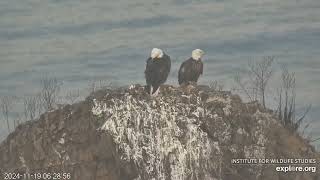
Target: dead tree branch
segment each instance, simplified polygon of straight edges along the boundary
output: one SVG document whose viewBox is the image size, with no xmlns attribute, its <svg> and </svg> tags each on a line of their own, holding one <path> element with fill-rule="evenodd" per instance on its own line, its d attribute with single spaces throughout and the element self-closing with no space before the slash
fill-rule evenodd
<svg viewBox="0 0 320 180">
<path fill-rule="evenodd" d="M 57 102 L 58 98 L 58 93 L 59 95 L 61 85 L 56 78 L 45 77 L 41 79 L 41 88 L 42 86 L 41 93 L 41 100 L 45 111 L 49 111 L 53 109 Z"/>
<path fill-rule="evenodd" d="M 0 102 L 1 110 L 5 120 L 6 120 L 8 132 L 12 131 L 10 129 L 10 125 L 9 118 L 11 111 L 13 107 L 13 103 L 14 99 L 12 96 L 3 96 L 2 98 L 1 96 Z"/>
</svg>

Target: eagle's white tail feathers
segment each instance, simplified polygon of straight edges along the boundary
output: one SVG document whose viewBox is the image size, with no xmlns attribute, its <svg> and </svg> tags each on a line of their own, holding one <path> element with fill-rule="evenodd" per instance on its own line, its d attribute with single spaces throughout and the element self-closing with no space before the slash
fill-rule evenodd
<svg viewBox="0 0 320 180">
<path fill-rule="evenodd" d="M 160 90 L 160 85 L 155 92 L 155 94 L 154 92 L 153 95 L 151 90 L 151 96 L 155 96 L 154 97 L 158 95 Z M 153 89 L 152 85 L 151 88 L 152 89 Z"/>
<path fill-rule="evenodd" d="M 153 87 L 154 86 L 150 86 L 150 91 L 149 93 L 152 97 Z"/>
</svg>

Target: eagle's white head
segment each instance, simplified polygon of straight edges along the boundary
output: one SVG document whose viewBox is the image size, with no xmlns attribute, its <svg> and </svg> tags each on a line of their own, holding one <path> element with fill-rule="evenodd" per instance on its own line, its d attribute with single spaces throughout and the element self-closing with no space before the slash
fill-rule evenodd
<svg viewBox="0 0 320 180">
<path fill-rule="evenodd" d="M 196 49 L 192 51 L 192 58 L 195 60 L 200 60 L 204 54 L 204 51 L 200 49 Z"/>
<path fill-rule="evenodd" d="M 163 52 L 161 49 L 157 48 L 153 48 L 151 52 L 151 58 L 153 59 L 158 58 L 162 58 L 164 53 Z"/>
</svg>

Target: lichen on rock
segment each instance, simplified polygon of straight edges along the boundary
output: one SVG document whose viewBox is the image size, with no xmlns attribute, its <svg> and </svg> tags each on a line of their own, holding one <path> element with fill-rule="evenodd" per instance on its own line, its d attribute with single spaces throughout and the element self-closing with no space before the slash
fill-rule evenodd
<svg viewBox="0 0 320 180">
<path fill-rule="evenodd" d="M 219 148 L 218 142 L 215 142 L 208 138 L 208 134 L 201 129 L 201 118 L 204 118 L 206 110 L 199 99 L 189 104 L 179 102 L 179 97 L 160 96 L 154 99 L 140 99 L 129 93 L 124 93 L 119 99 L 118 96 L 109 98 L 96 104 L 95 102 L 91 112 L 96 113 L 98 108 L 105 107 L 102 113 L 105 121 L 99 129 L 110 133 L 122 154 L 122 159 L 128 161 L 133 161 L 141 172 L 139 173 L 142 179 L 171 179 L 175 180 L 182 179 L 202 179 L 207 176 L 212 176 L 211 172 L 217 172 L 220 167 L 216 164 L 211 162 L 211 158 L 215 156 L 221 156 L 221 152 Z"/>
</svg>

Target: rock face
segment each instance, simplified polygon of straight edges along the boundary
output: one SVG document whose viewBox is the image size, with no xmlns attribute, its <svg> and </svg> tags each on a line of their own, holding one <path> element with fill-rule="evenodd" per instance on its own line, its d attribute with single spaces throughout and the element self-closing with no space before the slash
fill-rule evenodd
<svg viewBox="0 0 320 180">
<path fill-rule="evenodd" d="M 51 173 L 70 173 L 70 179 L 79 180 L 124 180 L 128 179 L 145 180 L 155 179 L 172 180 L 236 180 L 253 180 L 257 179 L 266 180 L 320 180 L 319 172 L 280 173 L 275 171 L 276 165 L 268 165 L 258 164 L 246 165 L 232 164 L 231 160 L 235 158 L 259 159 L 270 158 L 302 158 L 315 159 L 319 162 L 319 154 L 299 136 L 288 132 L 273 116 L 270 112 L 266 112 L 256 103 L 243 103 L 239 97 L 228 92 L 217 92 L 205 86 L 177 88 L 170 86 L 163 86 L 159 97 L 151 98 L 145 93 L 143 86 L 135 85 L 128 88 L 122 88 L 114 90 L 101 90 L 88 97 L 85 101 L 71 105 L 67 105 L 60 109 L 43 114 L 39 120 L 20 125 L 0 146 L 0 170 L 2 175 L 7 172 L 34 173 L 46 174 Z"/>
</svg>

